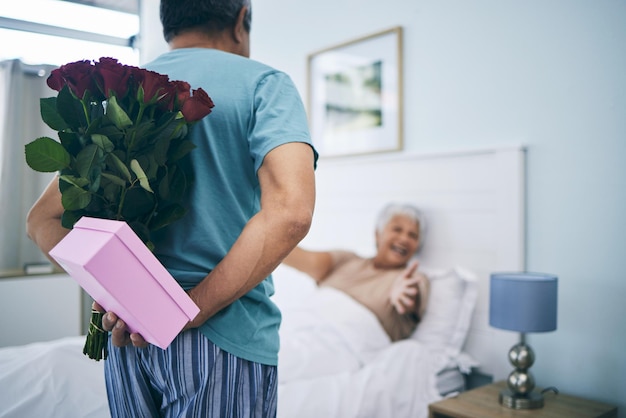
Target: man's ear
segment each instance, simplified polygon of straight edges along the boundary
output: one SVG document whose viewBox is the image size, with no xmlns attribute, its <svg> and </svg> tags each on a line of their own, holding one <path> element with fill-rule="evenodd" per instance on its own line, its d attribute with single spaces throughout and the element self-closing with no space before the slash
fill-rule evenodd
<svg viewBox="0 0 626 418">
<path fill-rule="evenodd" d="M 247 31 L 245 27 L 244 22 L 245 17 L 249 7 L 243 6 L 238 14 L 235 25 L 233 29 L 233 37 L 236 42 L 240 43 L 244 42 L 244 36 L 247 35 Z"/>
</svg>

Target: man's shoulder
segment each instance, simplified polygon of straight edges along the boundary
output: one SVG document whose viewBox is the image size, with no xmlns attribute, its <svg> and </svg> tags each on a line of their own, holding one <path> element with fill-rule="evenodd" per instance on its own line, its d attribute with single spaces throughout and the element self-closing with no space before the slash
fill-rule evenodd
<svg viewBox="0 0 626 418">
<path fill-rule="evenodd" d="M 147 68 L 151 67 L 170 64 L 174 62 L 182 62 L 195 61 L 201 65 L 204 61 L 216 64 L 221 64 L 229 66 L 234 65 L 241 69 L 251 68 L 261 72 L 276 73 L 282 73 L 281 71 L 269 65 L 257 60 L 221 50 L 209 48 L 180 48 L 164 52 L 146 65 Z"/>
</svg>

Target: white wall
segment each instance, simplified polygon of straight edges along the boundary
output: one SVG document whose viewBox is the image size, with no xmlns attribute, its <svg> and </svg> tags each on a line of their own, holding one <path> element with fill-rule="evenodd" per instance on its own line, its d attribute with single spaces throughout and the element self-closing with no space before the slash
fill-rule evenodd
<svg viewBox="0 0 626 418">
<path fill-rule="evenodd" d="M 626 261 L 623 239 L 626 229 L 626 125 L 626 0 L 386 0 L 323 0 L 311 1 L 266 0 L 253 2 L 252 57 L 290 73 L 306 101 L 306 62 L 308 53 L 397 25 L 404 27 L 404 76 L 405 148 L 421 152 L 523 144 L 528 146 L 527 270 L 559 274 L 559 319 L 557 332 L 530 335 L 529 340 L 538 355 L 533 370 L 539 385 L 559 387 L 560 391 L 620 405 L 620 417 L 626 417 L 626 321 Z M 143 37 L 162 43 L 160 32 Z M 156 0 L 143 0 L 153 8 Z M 510 347 L 502 347 L 503 356 Z"/>
</svg>

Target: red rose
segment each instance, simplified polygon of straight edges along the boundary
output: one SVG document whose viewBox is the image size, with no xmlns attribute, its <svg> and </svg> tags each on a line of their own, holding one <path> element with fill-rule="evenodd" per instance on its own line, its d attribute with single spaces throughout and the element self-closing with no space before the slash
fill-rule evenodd
<svg viewBox="0 0 626 418">
<path fill-rule="evenodd" d="M 97 93 L 92 74 L 94 68 L 88 60 L 83 60 L 63 65 L 59 69 L 53 70 L 47 81 L 48 85 L 59 92 L 66 83 L 72 91 L 81 100 L 83 97 L 86 90 L 95 95 Z"/>
<path fill-rule="evenodd" d="M 181 109 L 182 105 L 191 95 L 190 91 L 191 87 L 188 82 L 182 81 L 171 81 L 170 86 L 172 90 L 172 101 L 169 106 L 168 110 Z"/>
<path fill-rule="evenodd" d="M 184 117 L 187 122 L 194 122 L 199 120 L 211 113 L 211 110 L 214 106 L 213 101 L 203 89 L 200 88 L 193 90 L 193 95 L 186 100 L 182 105 L 181 111 Z"/>
<path fill-rule="evenodd" d="M 104 96 L 107 98 L 114 94 L 117 98 L 124 98 L 128 91 L 128 82 L 131 75 L 131 71 L 130 67 L 120 64 L 117 59 L 104 57 L 95 63 L 94 76 L 99 87 Z"/>
<path fill-rule="evenodd" d="M 66 84 L 65 80 L 63 77 L 59 68 L 58 68 L 54 70 L 53 70 L 47 80 L 47 85 L 52 89 L 56 91 L 60 91 Z"/>
<path fill-rule="evenodd" d="M 137 87 L 136 96 L 138 100 L 144 103 L 166 102 L 170 99 L 168 85 L 169 87 L 169 77 L 166 75 L 160 74 L 156 72 L 140 68 L 132 67 L 131 69 L 133 77 L 136 82 Z"/>
</svg>

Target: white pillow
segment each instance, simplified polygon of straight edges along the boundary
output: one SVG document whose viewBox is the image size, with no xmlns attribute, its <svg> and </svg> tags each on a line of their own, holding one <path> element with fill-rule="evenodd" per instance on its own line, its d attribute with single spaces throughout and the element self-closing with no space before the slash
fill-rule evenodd
<svg viewBox="0 0 626 418">
<path fill-rule="evenodd" d="M 434 348 L 445 350 L 450 356 L 455 356 L 461 353 L 470 326 L 477 297 L 476 275 L 457 267 L 447 270 L 421 270 L 430 280 L 430 293 L 426 310 L 422 319 L 410 338 Z"/>
</svg>

